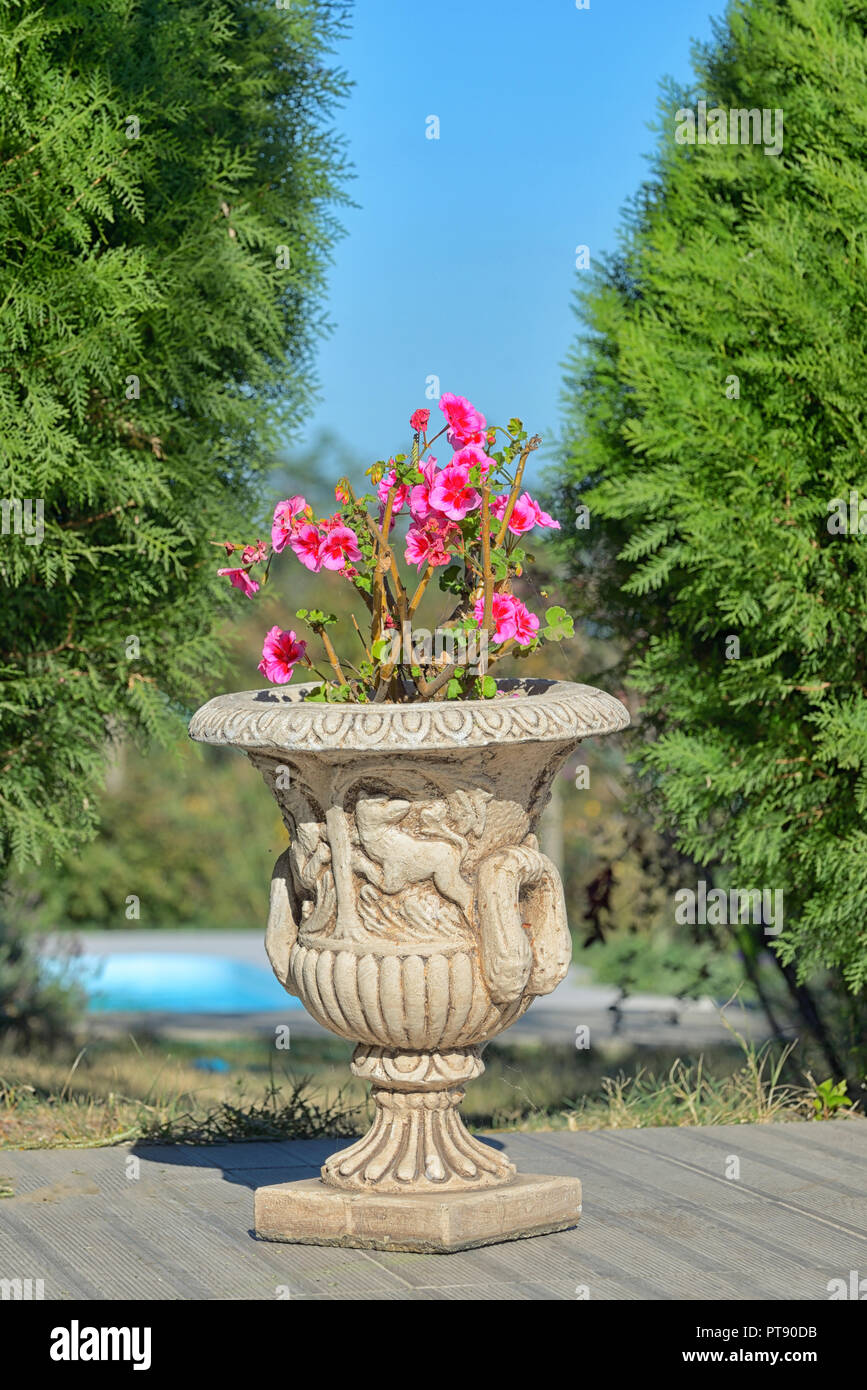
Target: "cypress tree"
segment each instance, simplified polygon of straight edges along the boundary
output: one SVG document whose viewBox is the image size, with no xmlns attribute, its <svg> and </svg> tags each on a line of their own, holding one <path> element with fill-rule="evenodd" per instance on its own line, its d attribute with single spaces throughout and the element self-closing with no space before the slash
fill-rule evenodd
<svg viewBox="0 0 867 1390">
<path fill-rule="evenodd" d="M 227 585 L 215 577 L 213 538 L 247 540 L 263 477 L 280 440 L 311 403 L 311 352 L 323 326 L 320 298 L 344 184 L 343 152 L 326 119 L 348 88 L 331 57 L 347 8 L 330 0 L 295 0 L 286 8 L 258 0 L 0 0 L 0 585 L 0 864 L 71 851 L 94 830 L 106 739 L 124 733 L 144 740 L 177 730 L 178 711 L 212 687 L 220 648 L 215 626 L 231 602 Z"/>
<path fill-rule="evenodd" d="M 785 926 L 772 945 L 795 997 L 838 1070 L 846 1066 L 818 1020 L 806 980 L 829 972 L 848 987 L 853 1017 L 862 1016 L 867 964 L 867 590 L 867 307 L 864 290 L 867 249 L 867 127 L 863 94 L 867 55 L 867 14 L 861 0 L 734 0 L 709 45 L 695 49 L 693 87 L 664 90 L 654 171 L 625 217 L 621 244 L 577 297 L 583 331 L 566 369 L 567 434 L 561 490 L 573 508 L 589 507 L 589 527 L 575 524 L 572 556 L 582 610 L 622 642 L 628 679 L 644 696 L 643 732 L 635 755 L 653 790 L 662 826 L 674 833 L 679 849 L 713 873 L 716 884 L 784 890 Z M 687 110 L 698 116 L 700 100 L 728 115 L 733 110 L 783 112 L 782 150 L 770 153 L 765 142 L 688 142 Z"/>
</svg>

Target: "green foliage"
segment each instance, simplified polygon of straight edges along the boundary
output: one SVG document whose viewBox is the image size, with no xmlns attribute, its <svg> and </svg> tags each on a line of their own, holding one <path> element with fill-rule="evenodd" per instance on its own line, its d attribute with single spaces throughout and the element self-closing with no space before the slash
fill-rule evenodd
<svg viewBox="0 0 867 1390">
<path fill-rule="evenodd" d="M 574 635 L 574 620 L 560 605 L 546 609 L 546 626 L 542 628 L 539 635 L 546 640 L 559 642 Z"/>
<path fill-rule="evenodd" d="M 787 1084 L 783 1078 L 793 1045 L 781 1050 L 768 1043 L 759 1048 L 738 1036 L 744 1056 L 743 1065 L 729 1075 L 717 1076 L 706 1066 L 702 1056 L 694 1063 L 677 1059 L 665 1074 L 642 1067 L 632 1077 L 622 1072 L 603 1081 L 603 1105 L 586 1104 L 567 1116 L 569 1129 L 592 1129 L 600 1126 L 600 1110 L 605 1117 L 602 1123 L 614 1129 L 693 1125 L 776 1123 L 806 1118 L 807 1102 L 803 1088 Z"/>
<path fill-rule="evenodd" d="M 367 698 L 365 692 L 355 692 L 349 684 L 340 684 L 328 682 L 324 682 L 307 693 L 304 697 L 305 702 L 343 703 L 357 701 L 366 702 Z"/>
<path fill-rule="evenodd" d="M 828 1119 L 833 1118 L 837 1110 L 852 1108 L 852 1102 L 847 1093 L 848 1087 L 847 1082 L 843 1080 L 835 1084 L 830 1077 L 823 1082 L 815 1085 L 815 1095 L 812 1100 L 815 1115 L 817 1119 Z"/>
<path fill-rule="evenodd" d="M 658 931 L 654 934 L 633 932 L 615 932 L 606 942 L 593 944 L 582 954 L 581 961 L 592 969 L 594 981 L 616 985 L 626 993 L 648 992 L 680 998 L 697 998 L 706 996 L 724 1004 L 739 989 L 742 1002 L 754 992 L 743 987 L 743 972 L 732 949 L 722 951 L 716 941 L 698 942 Z"/>
<path fill-rule="evenodd" d="M 266 887 L 275 857 L 286 847 L 286 831 L 244 756 L 221 757 L 218 751 L 195 746 L 184 736 L 175 747 L 144 756 L 134 749 L 124 750 L 109 772 L 108 785 L 101 801 L 102 824 L 98 836 L 62 861 L 60 873 L 32 869 L 10 877 L 9 917 L 16 923 L 40 929 L 67 927 L 110 929 L 181 927 L 235 928 L 264 926 L 267 910 Z M 136 897 L 138 916 L 128 918 L 127 898 Z"/>
<path fill-rule="evenodd" d="M 70 1036 L 73 1025 L 82 1013 L 85 1002 L 84 993 L 79 987 L 46 977 L 28 947 L 26 934 L 3 919 L 0 923 L 0 1036 L 6 1049 L 28 1051 L 37 1045 L 50 1049 Z"/>
<path fill-rule="evenodd" d="M 306 622 L 315 631 L 337 623 L 338 619 L 335 614 L 316 609 L 317 610 L 298 609 L 295 616 L 299 619 Z"/>
<path fill-rule="evenodd" d="M 310 354 L 320 327 L 319 295 L 336 227 L 330 208 L 341 199 L 342 149 L 321 123 L 347 86 L 327 57 L 342 28 L 344 7 L 329 0 L 298 0 L 285 10 L 256 0 L 71 0 L 0 0 L 0 499 L 39 499 L 45 504 L 42 544 L 11 532 L 0 537 L 4 616 L 0 658 L 0 863 L 75 849 L 93 830 L 106 739 L 124 730 L 140 739 L 177 732 L 179 711 L 211 687 L 220 650 L 213 623 L 238 600 L 215 575 L 213 541 L 246 534 L 279 433 L 294 424 L 310 403 Z"/>
<path fill-rule="evenodd" d="M 856 993 L 867 980 L 867 536 L 829 531 L 829 504 L 866 484 L 867 317 L 864 302 L 867 146 L 863 94 L 867 31 L 863 8 L 844 0 L 736 0 L 711 46 L 697 53 L 695 90 L 667 92 L 654 179 L 635 201 L 620 249 L 578 301 L 587 332 L 570 363 L 566 389 L 570 428 L 563 496 L 590 506 L 590 530 L 573 530 L 582 613 L 626 646 L 629 679 L 644 695 L 644 741 L 636 755 L 655 788 L 661 825 L 675 834 L 679 849 L 700 864 L 723 866 L 732 883 L 784 889 L 786 925 L 775 947 L 804 977 L 822 966 L 839 970 Z M 784 109 L 786 141 L 778 158 L 756 145 L 677 145 L 674 112 L 703 98 L 710 107 Z"/>
</svg>

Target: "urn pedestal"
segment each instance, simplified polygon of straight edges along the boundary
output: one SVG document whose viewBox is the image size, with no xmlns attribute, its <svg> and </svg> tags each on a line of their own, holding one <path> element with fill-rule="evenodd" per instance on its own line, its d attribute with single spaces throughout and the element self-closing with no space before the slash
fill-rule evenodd
<svg viewBox="0 0 867 1390">
<path fill-rule="evenodd" d="M 304 703 L 304 686 L 216 697 L 196 713 L 189 728 L 193 740 L 242 748 L 263 775 L 282 811 L 291 842 L 274 867 L 265 947 L 277 978 L 324 1027 L 356 1043 L 351 1071 L 371 1083 L 376 1118 L 364 1138 L 326 1160 L 319 1179 L 273 1185 L 255 1193 L 255 1230 L 260 1239 L 442 1252 L 572 1227 L 581 1213 L 581 1189 L 577 1179 L 520 1176 L 502 1151 L 471 1136 L 459 1115 L 465 1085 L 483 1071 L 482 1048 L 565 978 L 572 956 L 562 888 L 555 865 L 540 852 L 534 831 L 557 771 L 582 738 L 622 729 L 629 721 L 624 705 L 603 692 L 570 682 L 505 681 L 495 700 L 381 706 Z"/>
</svg>

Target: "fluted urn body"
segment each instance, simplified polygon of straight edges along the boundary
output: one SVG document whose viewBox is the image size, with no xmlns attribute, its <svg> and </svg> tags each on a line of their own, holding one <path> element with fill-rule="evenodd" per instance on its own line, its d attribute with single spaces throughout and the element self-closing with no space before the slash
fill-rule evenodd
<svg viewBox="0 0 867 1390">
<path fill-rule="evenodd" d="M 303 701 L 305 687 L 220 696 L 196 712 L 189 729 L 192 739 L 242 748 L 262 773 L 280 807 L 291 841 L 273 870 L 266 948 L 276 976 L 322 1026 L 357 1043 L 351 1069 L 372 1083 L 377 1115 L 367 1136 L 325 1162 L 322 1182 L 352 1192 L 463 1192 L 510 1183 L 516 1170 L 500 1152 L 470 1136 L 458 1111 L 465 1083 L 482 1072 L 481 1047 L 522 1015 L 535 997 L 551 992 L 568 972 L 571 952 L 562 887 L 555 866 L 540 852 L 534 831 L 557 771 L 582 738 L 618 730 L 629 722 L 624 705 L 601 691 L 573 683 L 513 680 L 493 700 L 401 705 L 331 705 Z"/>
</svg>

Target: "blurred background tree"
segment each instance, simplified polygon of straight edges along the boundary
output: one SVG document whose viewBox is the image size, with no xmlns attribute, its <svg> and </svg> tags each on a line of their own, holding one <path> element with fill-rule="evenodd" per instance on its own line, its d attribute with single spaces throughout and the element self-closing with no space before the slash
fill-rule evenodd
<svg viewBox="0 0 867 1390">
<path fill-rule="evenodd" d="M 786 990 L 837 1076 L 864 1077 L 867 967 L 867 546 L 862 533 L 830 534 L 829 507 L 864 483 L 867 440 L 862 404 L 865 387 L 864 249 L 860 235 L 867 207 L 867 152 L 862 93 L 867 34 L 863 9 L 843 0 L 736 0 L 711 45 L 695 50 L 695 88 L 666 91 L 654 176 L 638 194 L 624 228 L 621 250 L 596 272 L 577 302 L 584 331 L 568 367 L 566 401 L 569 423 L 559 500 L 570 516 L 589 506 L 590 529 L 573 524 L 568 547 L 581 614 L 619 647 L 622 661 L 606 680 L 626 681 L 642 695 L 642 715 L 632 754 L 643 777 L 642 796 L 677 851 L 701 868 L 679 882 L 784 890 L 785 929 L 774 943 L 757 928 L 732 928 L 748 969 L 770 944 Z M 784 149 L 776 158 L 757 144 L 678 144 L 674 114 L 702 98 L 709 108 L 785 110 Z"/>
</svg>

